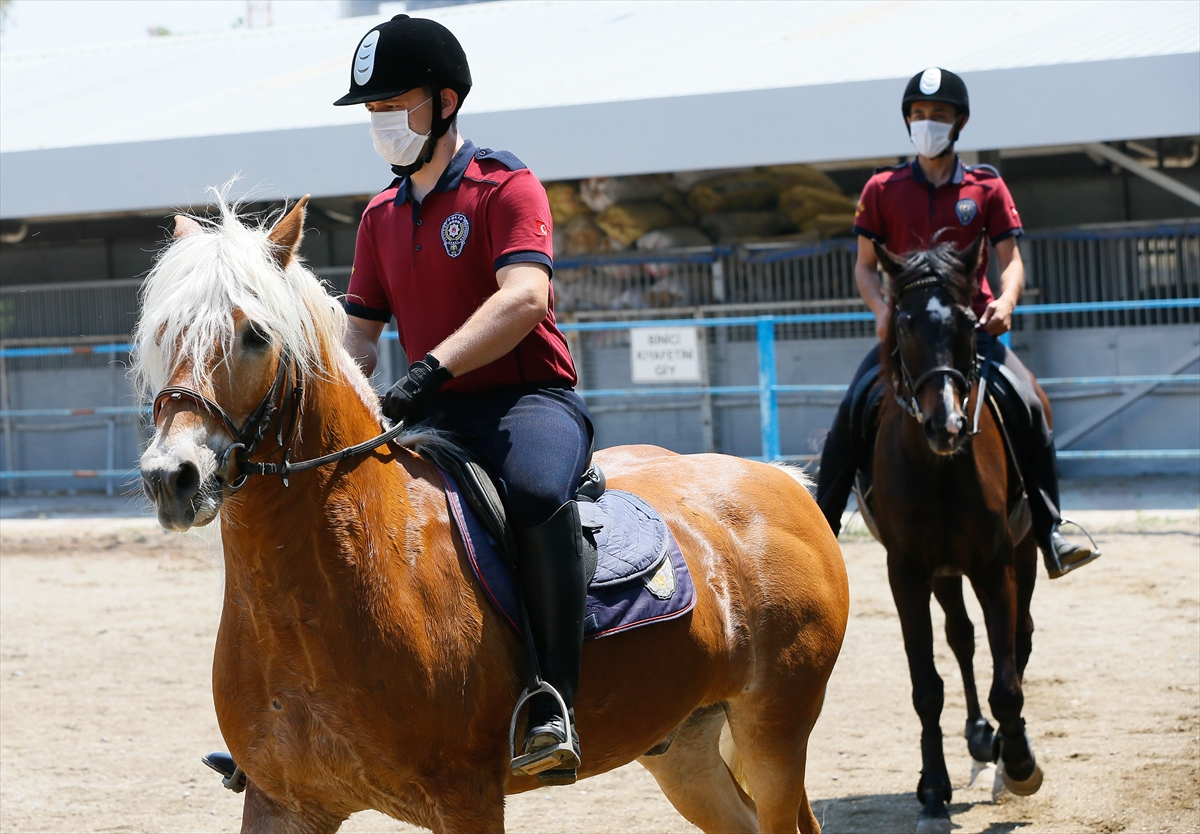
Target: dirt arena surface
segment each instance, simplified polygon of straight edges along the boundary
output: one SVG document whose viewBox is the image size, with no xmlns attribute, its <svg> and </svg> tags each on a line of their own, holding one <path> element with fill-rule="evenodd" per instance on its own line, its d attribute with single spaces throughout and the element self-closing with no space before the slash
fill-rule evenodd
<svg viewBox="0 0 1200 834">
<path fill-rule="evenodd" d="M 222 575 L 218 544 L 211 532 L 181 536 L 164 533 L 146 518 L 12 519 L 7 512 L 0 538 L 0 832 L 236 832 L 242 799 L 221 788 L 218 777 L 199 763 L 200 754 L 222 747 L 209 692 L 212 651 L 220 604 Z M 1089 511 L 1105 554 L 1097 563 L 1053 583 L 1042 572 L 1032 606 L 1037 628 L 1025 689 L 1029 736 L 1047 776 L 1039 795 L 992 802 L 990 768 L 968 789 L 969 757 L 961 736 L 965 710 L 957 666 L 939 633 L 936 662 L 947 686 L 943 721 L 948 765 L 955 783 L 952 817 L 959 833 L 1200 831 L 1200 514 L 1189 508 L 1175 513 Z M 860 534 L 843 539 L 853 606 L 846 640 L 810 750 L 807 785 L 825 832 L 911 832 L 920 808 L 913 796 L 919 770 L 919 722 L 910 705 L 909 679 L 880 545 Z M 512 832 L 694 832 L 661 795 L 651 777 L 636 763 L 572 787 L 541 790 L 509 799 L 507 823 Z M 347 832 L 417 831 L 374 812 L 355 815 L 341 829 Z M 967 599 L 977 626 L 976 677 L 984 694 L 990 685 L 990 665 L 977 604 Z"/>
</svg>

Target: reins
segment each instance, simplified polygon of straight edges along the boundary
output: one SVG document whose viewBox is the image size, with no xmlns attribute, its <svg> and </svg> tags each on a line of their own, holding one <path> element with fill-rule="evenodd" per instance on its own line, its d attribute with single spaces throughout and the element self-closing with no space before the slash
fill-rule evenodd
<svg viewBox="0 0 1200 834">
<path fill-rule="evenodd" d="M 901 395 L 900 380 L 893 379 L 893 392 L 897 401 L 908 415 L 918 419 L 923 419 L 916 398 L 923 385 L 933 378 L 939 376 L 949 376 L 955 383 L 962 397 L 962 408 L 964 413 L 969 413 L 971 389 L 979 375 L 979 364 L 974 348 L 971 352 L 972 363 L 969 373 L 965 375 L 957 369 L 948 365 L 940 365 L 927 370 L 914 381 L 904 361 L 899 344 L 900 336 L 897 332 L 896 346 L 892 354 L 896 359 L 902 378 L 903 386 L 907 391 L 907 397 Z M 944 285 L 945 279 L 937 274 L 931 272 L 901 286 L 896 293 L 897 304 L 908 290 Z"/>
<path fill-rule="evenodd" d="M 290 461 L 291 448 L 285 448 L 282 463 L 254 462 L 249 459 L 263 439 L 273 418 L 278 414 L 276 442 L 283 449 L 286 440 L 290 443 L 299 423 L 301 401 L 303 390 L 298 370 L 293 370 L 294 364 L 287 355 L 281 355 L 274 381 L 244 425 L 240 427 L 220 405 L 203 394 L 185 386 L 169 386 L 160 390 L 154 399 L 153 418 L 156 423 L 162 407 L 168 400 L 185 400 L 194 403 L 222 421 L 235 441 L 222 452 L 217 465 L 218 471 L 224 470 L 233 454 L 239 476 L 226 483 L 231 492 L 238 492 L 251 475 L 279 475 L 285 488 L 290 486 L 288 478 L 291 473 L 304 471 L 366 454 L 396 438 L 405 428 L 402 422 L 366 441 L 317 458 L 295 462 Z M 290 426 L 285 434 L 284 411 L 291 412 Z M 287 385 L 287 379 L 295 378 L 295 385 Z M 278 408 L 274 402 L 280 397 Z"/>
</svg>

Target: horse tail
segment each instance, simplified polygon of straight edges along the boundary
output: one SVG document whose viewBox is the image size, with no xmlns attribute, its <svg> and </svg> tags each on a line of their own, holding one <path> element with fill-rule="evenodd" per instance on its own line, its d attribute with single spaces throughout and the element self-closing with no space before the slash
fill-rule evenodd
<svg viewBox="0 0 1200 834">
<path fill-rule="evenodd" d="M 815 482 L 810 474 L 801 466 L 780 461 L 772 461 L 770 465 L 786 474 L 798 483 L 811 495 L 814 494 L 815 486 Z"/>
</svg>

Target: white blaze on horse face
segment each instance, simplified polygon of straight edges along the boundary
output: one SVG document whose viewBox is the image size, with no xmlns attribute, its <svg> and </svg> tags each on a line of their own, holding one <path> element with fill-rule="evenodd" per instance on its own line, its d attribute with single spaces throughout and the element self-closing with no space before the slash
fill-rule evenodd
<svg viewBox="0 0 1200 834">
<path fill-rule="evenodd" d="M 957 413 L 955 401 L 955 388 L 952 380 L 949 375 L 943 376 L 942 390 L 943 406 L 948 428 L 954 428 L 952 433 L 956 433 L 958 429 Z"/>
<path fill-rule="evenodd" d="M 940 299 L 934 296 L 929 299 L 926 308 L 926 312 L 935 320 L 944 324 L 950 322 L 952 318 L 953 312 L 952 308 L 944 305 Z"/>
</svg>

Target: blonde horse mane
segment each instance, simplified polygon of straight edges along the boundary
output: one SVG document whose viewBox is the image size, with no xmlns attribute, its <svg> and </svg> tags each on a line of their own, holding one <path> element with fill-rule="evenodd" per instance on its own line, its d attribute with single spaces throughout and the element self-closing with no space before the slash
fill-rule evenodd
<svg viewBox="0 0 1200 834">
<path fill-rule="evenodd" d="M 295 256 L 281 269 L 275 254 L 277 250 L 268 237 L 268 221 L 247 222 L 227 199 L 228 185 L 223 189 L 210 188 L 220 213 L 216 219 L 193 217 L 197 230 L 178 237 L 161 251 L 142 288 L 142 314 L 135 332 L 134 375 L 143 396 L 152 396 L 182 363 L 191 366 L 193 387 L 203 391 L 210 387 L 214 358 L 231 355 L 234 337 L 234 310 L 239 311 L 264 331 L 291 356 L 305 375 L 329 376 L 336 370 L 326 366 L 332 362 L 345 372 L 342 343 L 347 323 L 344 311 L 319 278 Z M 353 373 L 348 378 L 356 385 L 362 373 Z"/>
</svg>

